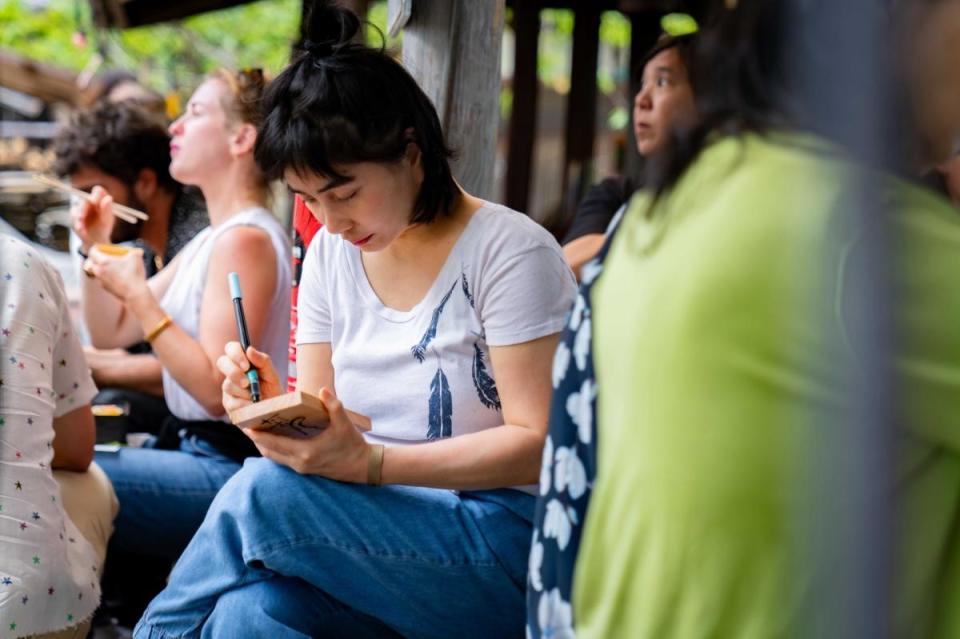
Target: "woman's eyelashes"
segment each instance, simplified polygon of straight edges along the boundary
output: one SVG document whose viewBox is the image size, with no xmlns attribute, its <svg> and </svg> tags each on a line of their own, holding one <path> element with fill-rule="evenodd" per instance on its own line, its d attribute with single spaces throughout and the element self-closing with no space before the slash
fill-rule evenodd
<svg viewBox="0 0 960 639">
<path fill-rule="evenodd" d="M 331 192 L 330 195 L 330 199 L 335 202 L 340 203 L 348 201 L 354 198 L 358 194 L 359 189 L 355 189 L 348 193 L 343 195 L 339 195 L 335 193 Z"/>
<path fill-rule="evenodd" d="M 346 202 L 353 199 L 361 189 L 357 188 L 345 194 L 338 194 L 332 191 L 327 192 L 327 199 L 332 202 L 337 203 Z M 301 192 L 288 187 L 289 192 L 293 195 L 298 195 L 306 205 L 318 204 L 318 198 Z"/>
</svg>

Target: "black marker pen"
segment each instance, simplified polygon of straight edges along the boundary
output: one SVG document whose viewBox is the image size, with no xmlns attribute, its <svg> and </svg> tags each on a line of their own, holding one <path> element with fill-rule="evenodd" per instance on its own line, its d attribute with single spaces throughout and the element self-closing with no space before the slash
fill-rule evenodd
<svg viewBox="0 0 960 639">
<path fill-rule="evenodd" d="M 240 342 L 245 354 L 250 345 L 249 337 L 243 309 L 241 292 L 239 278 L 237 272 L 231 272 L 228 276 L 229 285 L 235 313 Z M 245 373 L 250 383 L 250 391 L 253 402 L 260 402 L 260 388 L 257 370 L 251 365 L 250 369 Z"/>
</svg>

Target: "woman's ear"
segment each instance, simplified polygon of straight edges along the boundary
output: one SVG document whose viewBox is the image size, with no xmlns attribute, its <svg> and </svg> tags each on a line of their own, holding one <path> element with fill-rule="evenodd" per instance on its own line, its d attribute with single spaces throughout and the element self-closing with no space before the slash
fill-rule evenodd
<svg viewBox="0 0 960 639">
<path fill-rule="evenodd" d="M 133 185 L 133 192 L 135 197 L 141 202 L 145 203 L 150 201 L 156 193 L 159 187 L 159 183 L 156 172 L 152 169 L 148 168 L 142 168 L 139 173 L 136 180 Z"/>
<path fill-rule="evenodd" d="M 405 159 L 412 169 L 422 168 L 422 153 L 417 143 L 412 141 L 407 144 L 405 152 Z"/>
<path fill-rule="evenodd" d="M 424 182 L 424 171 L 422 163 L 422 153 L 419 147 L 416 143 L 411 141 L 407 145 L 404 157 L 404 160 L 408 165 L 418 187 Z"/>
<path fill-rule="evenodd" d="M 232 134 L 230 141 L 230 148 L 232 153 L 237 156 L 252 152 L 255 145 L 257 132 L 255 126 L 250 123 L 241 123 Z"/>
<path fill-rule="evenodd" d="M 420 148 L 416 140 L 415 129 L 409 126 L 404 132 L 404 136 L 408 142 L 407 145 L 404 156 L 406 160 L 412 168 L 421 167 L 422 153 Z"/>
</svg>

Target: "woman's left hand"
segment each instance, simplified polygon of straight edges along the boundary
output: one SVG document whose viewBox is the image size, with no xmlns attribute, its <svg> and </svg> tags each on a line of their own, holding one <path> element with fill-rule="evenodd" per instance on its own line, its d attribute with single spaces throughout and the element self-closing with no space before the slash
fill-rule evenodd
<svg viewBox="0 0 960 639">
<path fill-rule="evenodd" d="M 86 272 L 96 277 L 105 289 L 119 299 L 125 302 L 133 294 L 146 286 L 146 276 L 143 261 L 143 250 L 134 248 L 122 256 L 108 255 L 94 246 L 91 250 L 88 258 L 83 267 Z"/>
<path fill-rule="evenodd" d="M 320 434 L 308 439 L 297 439 L 245 428 L 246 433 L 264 456 L 288 467 L 301 474 L 319 475 L 336 480 L 355 483 L 366 483 L 368 459 L 371 452 L 370 446 L 345 412 L 342 404 L 331 390 L 323 388 L 319 395 L 330 415 L 330 424 Z"/>
</svg>

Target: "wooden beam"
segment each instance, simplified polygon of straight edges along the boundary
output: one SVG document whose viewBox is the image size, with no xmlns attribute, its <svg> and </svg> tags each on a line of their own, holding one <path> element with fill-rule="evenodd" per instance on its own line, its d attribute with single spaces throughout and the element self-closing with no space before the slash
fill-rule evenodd
<svg viewBox="0 0 960 639">
<path fill-rule="evenodd" d="M 251 2 L 253 0 L 167 0 L 161 3 L 154 0 L 90 0 L 94 23 L 98 26 L 108 28 L 128 28 L 185 18 L 197 14 L 224 9 Z"/>
<path fill-rule="evenodd" d="M 592 170 L 593 147 L 595 138 L 597 89 L 596 73 L 598 61 L 600 16 L 602 8 L 590 5 L 580 5 L 574 16 L 573 46 L 570 90 L 568 94 L 565 133 L 565 150 L 564 173 L 562 181 L 566 204 L 566 216 L 571 216 L 577 203 L 593 179 Z"/>
<path fill-rule="evenodd" d="M 504 0 L 415 0 L 411 17 L 403 36 L 403 62 L 435 105 L 449 143 L 459 154 L 453 165 L 455 177 L 467 191 L 482 198 L 493 199 L 493 173 L 499 118 L 500 52 L 504 13 Z"/>
<path fill-rule="evenodd" d="M 542 9 L 568 9 L 575 10 L 587 6 L 596 7 L 604 11 L 609 10 L 616 10 L 626 13 L 637 11 L 652 10 L 668 11 L 673 10 L 683 10 L 683 4 L 678 4 L 678 0 L 507 0 L 506 5 L 514 9 L 524 4 L 533 4 Z M 692 0 L 686 0 L 687 4 Z"/>
<path fill-rule="evenodd" d="M 63 102 L 71 104 L 77 104 L 80 92 L 76 84 L 77 75 L 75 72 L 48 64 L 39 62 L 4 49 L 0 49 L 0 85 L 41 99 L 48 102 Z"/>
<path fill-rule="evenodd" d="M 539 92 L 539 84 L 537 72 L 539 32 L 541 27 L 539 6 L 533 2 L 522 2 L 517 5 L 513 14 L 513 29 L 515 36 L 515 61 L 512 87 L 513 95 L 509 130 L 505 201 L 507 206 L 519 211 L 528 212 L 530 183 L 532 170 L 537 117 L 537 100 Z"/>
</svg>

